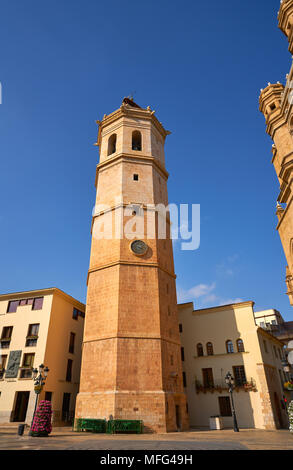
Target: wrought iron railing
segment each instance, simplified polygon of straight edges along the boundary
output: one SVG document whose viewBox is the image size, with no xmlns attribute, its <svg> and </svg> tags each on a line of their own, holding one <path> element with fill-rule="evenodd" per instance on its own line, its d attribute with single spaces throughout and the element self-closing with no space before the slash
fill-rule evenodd
<svg viewBox="0 0 293 470">
<path fill-rule="evenodd" d="M 205 393 L 210 392 L 212 393 L 217 392 L 224 392 L 228 391 L 228 387 L 226 383 L 222 380 L 218 381 L 214 381 L 209 383 L 205 383 L 205 384 L 196 380 L 195 383 L 195 389 L 196 393 L 200 393 L 201 392 Z M 256 384 L 252 377 L 250 381 L 235 381 L 234 388 L 237 391 L 241 390 L 250 391 L 256 391 Z"/>
</svg>

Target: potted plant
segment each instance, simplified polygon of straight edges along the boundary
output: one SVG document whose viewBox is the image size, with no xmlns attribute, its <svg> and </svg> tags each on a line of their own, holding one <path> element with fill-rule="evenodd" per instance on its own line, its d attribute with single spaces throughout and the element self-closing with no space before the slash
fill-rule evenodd
<svg viewBox="0 0 293 470">
<path fill-rule="evenodd" d="M 284 386 L 285 389 L 291 391 L 293 390 L 293 381 L 289 381 L 285 383 Z"/>
<path fill-rule="evenodd" d="M 52 415 L 52 409 L 51 402 L 47 400 L 41 400 L 34 416 L 33 423 L 31 429 L 31 436 L 38 437 L 47 437 L 51 433 L 52 429 L 51 419 Z"/>
<path fill-rule="evenodd" d="M 218 415 L 214 416 L 211 416 L 209 419 L 210 429 L 213 430 L 219 430 L 223 429 L 223 422 L 222 418 Z"/>
</svg>

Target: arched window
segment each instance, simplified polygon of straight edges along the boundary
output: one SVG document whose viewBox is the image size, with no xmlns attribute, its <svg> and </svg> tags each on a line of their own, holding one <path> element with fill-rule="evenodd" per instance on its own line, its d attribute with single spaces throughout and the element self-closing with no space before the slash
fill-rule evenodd
<svg viewBox="0 0 293 470">
<path fill-rule="evenodd" d="M 237 348 L 238 352 L 245 352 L 243 340 L 242 339 L 238 339 L 236 343 L 237 343 Z"/>
<path fill-rule="evenodd" d="M 142 149 L 142 140 L 141 133 L 138 131 L 134 131 L 132 134 L 132 150 L 141 151 Z"/>
<path fill-rule="evenodd" d="M 197 354 L 199 357 L 204 355 L 203 346 L 201 343 L 198 343 L 197 346 Z"/>
<path fill-rule="evenodd" d="M 116 142 L 117 136 L 116 134 L 112 134 L 109 139 L 108 142 L 108 156 L 116 152 Z"/>
<path fill-rule="evenodd" d="M 213 349 L 213 344 L 210 342 L 208 342 L 206 346 L 207 351 L 207 355 L 209 355 L 209 356 L 214 354 Z"/>
<path fill-rule="evenodd" d="M 226 343 L 226 349 L 227 353 L 234 353 L 233 342 L 231 340 L 227 340 Z"/>
</svg>

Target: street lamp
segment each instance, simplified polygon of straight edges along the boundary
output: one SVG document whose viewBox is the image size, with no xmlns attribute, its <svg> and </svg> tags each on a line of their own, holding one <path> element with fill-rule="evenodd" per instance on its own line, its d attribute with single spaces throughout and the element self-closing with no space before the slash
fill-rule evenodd
<svg viewBox="0 0 293 470">
<path fill-rule="evenodd" d="M 234 432 L 239 432 L 235 409 L 234 405 L 233 394 L 234 379 L 231 374 L 232 373 L 228 372 L 225 378 L 225 381 L 228 386 L 229 392 L 231 396 L 232 412 L 233 416 L 234 428 Z"/>
<path fill-rule="evenodd" d="M 41 393 L 49 372 L 49 368 L 44 366 L 42 363 L 39 367 L 39 369 L 35 368 L 33 369 L 32 374 L 33 372 L 32 378 L 34 381 L 34 390 L 36 394 L 35 406 L 32 420 L 31 427 L 32 429 L 32 426 L 37 407 L 38 400 L 40 393 Z M 31 430 L 30 433 L 31 435 Z"/>
</svg>

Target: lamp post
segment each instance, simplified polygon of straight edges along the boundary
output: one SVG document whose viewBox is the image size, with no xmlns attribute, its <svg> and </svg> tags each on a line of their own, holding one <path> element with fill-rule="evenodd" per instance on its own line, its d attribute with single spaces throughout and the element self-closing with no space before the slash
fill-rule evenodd
<svg viewBox="0 0 293 470">
<path fill-rule="evenodd" d="M 229 392 L 231 396 L 232 411 L 234 427 L 234 432 L 239 432 L 239 430 L 236 415 L 234 404 L 233 393 L 234 379 L 231 374 L 232 373 L 228 372 L 225 378 L 225 381 L 228 386 Z"/>
<path fill-rule="evenodd" d="M 33 423 L 35 414 L 36 412 L 38 400 L 40 393 L 41 393 L 49 372 L 49 368 L 44 366 L 42 363 L 37 370 L 35 367 L 32 372 L 33 372 L 32 378 L 34 381 L 34 390 L 36 394 L 35 406 L 32 420 L 31 427 L 32 428 Z M 31 435 L 31 429 L 30 431 L 29 435 L 30 433 Z"/>
</svg>

